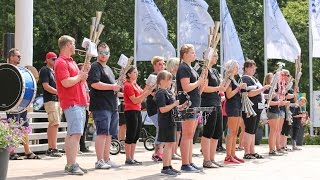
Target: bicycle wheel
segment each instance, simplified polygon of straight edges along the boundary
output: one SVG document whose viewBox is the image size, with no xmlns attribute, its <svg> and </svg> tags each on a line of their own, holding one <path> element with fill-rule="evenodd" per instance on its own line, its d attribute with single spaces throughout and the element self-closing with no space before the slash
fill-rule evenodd
<svg viewBox="0 0 320 180">
<path fill-rule="evenodd" d="M 121 154 L 125 154 L 125 140 L 121 140 L 119 141 L 120 143 L 120 152 Z"/>
<path fill-rule="evenodd" d="M 144 141 L 144 145 L 145 149 L 147 149 L 149 151 L 153 151 L 155 148 L 155 138 L 151 136 L 147 137 Z"/>
<path fill-rule="evenodd" d="M 116 155 L 120 153 L 121 145 L 119 141 L 115 139 L 112 139 L 110 149 L 110 154 L 112 155 Z"/>
</svg>

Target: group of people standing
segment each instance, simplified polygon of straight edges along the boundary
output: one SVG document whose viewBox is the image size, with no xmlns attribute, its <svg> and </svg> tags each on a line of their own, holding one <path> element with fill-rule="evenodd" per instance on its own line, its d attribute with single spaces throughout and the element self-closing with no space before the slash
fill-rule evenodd
<svg viewBox="0 0 320 180">
<path fill-rule="evenodd" d="M 93 116 L 97 134 L 95 145 L 97 160 L 95 164 L 95 169 L 107 169 L 119 166 L 109 158 L 111 139 L 118 136 L 119 125 L 119 97 L 123 97 L 124 103 L 124 116 L 126 125 L 125 148 L 126 157 L 125 165 L 139 165 L 143 163 L 135 159 L 136 142 L 138 141 L 142 125 L 142 118 L 141 114 L 142 102 L 146 99 L 148 115 L 156 127 L 156 134 L 155 151 L 151 158 L 156 161 L 163 161 L 163 167 L 160 172 L 164 175 L 175 176 L 182 172 L 197 173 L 203 171 L 203 168 L 215 168 L 224 167 L 215 158 L 219 139 L 223 137 L 223 110 L 226 114 L 228 131 L 226 139 L 226 156 L 224 160 L 224 164 L 235 164 L 244 163 L 244 159 L 262 159 L 263 157 L 255 151 L 255 133 L 259 124 L 262 110 L 266 107 L 264 101 L 272 80 L 272 73 L 267 74 L 263 86 L 254 76 L 257 67 L 253 60 L 247 60 L 243 66 L 243 74 L 237 81 L 239 65 L 236 61 L 230 60 L 224 65 L 229 77 L 222 79 L 217 69 L 213 68 L 218 59 L 217 51 L 212 55 L 206 71 L 205 76 L 201 76 L 192 66 L 196 58 L 195 50 L 192 44 L 184 44 L 180 50 L 180 58 L 171 58 L 165 64 L 165 58 L 156 55 L 151 62 L 153 66 L 153 75 L 157 76 L 156 83 L 142 88 L 137 84 L 138 72 L 137 67 L 131 65 L 125 73 L 125 79 L 116 79 L 111 69 L 107 64 L 110 56 L 110 47 L 105 43 L 99 43 L 97 60 L 90 65 L 85 63 L 80 70 L 72 57 L 75 53 L 75 38 L 65 35 L 59 38 L 58 43 L 60 51 L 59 58 L 52 53 L 47 54 L 47 62 L 50 68 L 43 68 L 40 74 L 54 74 L 54 89 L 50 79 L 42 79 L 43 89 L 51 96 L 45 96 L 46 103 L 45 107 L 49 117 L 48 135 L 49 153 L 59 156 L 56 145 L 56 134 L 58 125 L 60 121 L 57 113 L 49 114 L 49 112 L 59 110 L 59 103 L 65 115 L 67 123 L 67 135 L 65 139 L 65 149 L 67 161 L 65 168 L 65 173 L 76 175 L 82 175 L 88 172 L 77 163 L 76 158 L 79 147 L 79 142 L 84 130 L 86 118 L 86 107 L 88 107 Z M 296 140 L 297 128 L 301 118 L 305 117 L 300 108 L 305 102 L 305 98 L 296 103 L 296 91 L 291 90 L 281 95 L 286 98 L 279 99 L 279 93 L 275 93 L 270 103 L 270 107 L 267 112 L 269 126 L 271 127 L 269 141 L 271 156 L 286 151 L 286 143 L 290 128 L 285 118 L 285 106 L 290 106 L 293 113 L 293 139 Z M 203 132 L 201 139 L 201 149 L 203 156 L 203 163 L 202 168 L 192 162 L 193 139 L 198 123 L 199 117 L 205 117 Z M 243 159 L 236 156 L 236 141 L 241 120 L 243 120 L 245 126 L 243 138 L 244 154 Z M 254 116 L 242 111 L 242 104 L 241 99 L 245 94 L 253 104 Z M 171 165 L 171 159 L 178 158 L 177 147 L 180 139 L 181 163 L 180 171 L 175 169 Z M 175 110 L 183 112 L 187 108 L 192 111 L 182 114 L 181 121 L 175 121 L 171 113 Z M 200 113 L 192 110 L 201 107 L 210 107 L 213 111 Z M 283 70 L 284 78 L 284 83 L 288 83 L 286 78 L 290 71 Z M 178 93 L 183 91 L 189 98 Z M 294 99 L 289 103 L 289 99 Z M 298 149 L 294 145 L 294 150 Z"/>
</svg>

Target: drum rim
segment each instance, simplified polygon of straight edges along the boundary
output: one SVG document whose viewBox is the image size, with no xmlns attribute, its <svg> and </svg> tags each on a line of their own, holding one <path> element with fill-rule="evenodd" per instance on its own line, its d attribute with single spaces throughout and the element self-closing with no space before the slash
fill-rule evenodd
<svg viewBox="0 0 320 180">
<path fill-rule="evenodd" d="M 18 100 L 17 99 L 16 97 L 15 102 L 16 100 L 18 101 L 17 102 L 16 105 L 11 108 L 7 110 L 6 111 L 6 112 L 10 112 L 11 110 L 16 108 L 21 102 L 22 100 L 23 95 L 24 97 L 25 89 L 24 91 L 25 87 L 25 83 L 24 79 L 21 74 L 19 69 L 17 69 L 19 68 L 13 65 L 8 63 L 3 63 L 5 64 L 1 64 L 1 66 L 5 65 L 9 65 L 9 66 L 14 68 L 20 73 L 18 74 L 17 74 L 21 79 L 21 81 L 20 80 L 19 78 L 19 82 L 21 82 L 22 80 L 22 90 L 21 89 L 18 91 L 21 91 L 21 94 L 19 99 Z M 8 69 L 12 71 L 16 74 L 16 73 L 15 71 L 9 68 L 5 67 L 2 69 Z"/>
<path fill-rule="evenodd" d="M 18 68 L 20 67 L 25 69 L 31 76 L 31 77 L 33 80 L 34 87 L 35 93 L 34 93 L 32 98 L 30 102 L 26 107 L 19 111 L 12 111 L 13 109 L 17 109 L 23 99 L 23 98 L 25 91 L 25 81 L 24 77 L 20 76 L 22 77 L 23 87 L 23 97 L 22 94 L 19 100 L 15 106 L 6 112 L 11 113 L 20 113 L 26 111 L 30 106 L 33 102 L 35 98 L 37 90 L 37 86 L 35 78 L 31 72 L 31 71 L 26 68 L 22 66 L 16 66 L 18 67 L 11 65 L 14 67 L 20 72 Z"/>
</svg>

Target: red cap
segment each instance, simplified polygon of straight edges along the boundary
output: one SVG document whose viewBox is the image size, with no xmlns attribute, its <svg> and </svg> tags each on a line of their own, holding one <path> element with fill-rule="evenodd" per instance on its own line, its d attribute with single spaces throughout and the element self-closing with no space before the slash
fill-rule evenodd
<svg viewBox="0 0 320 180">
<path fill-rule="evenodd" d="M 48 52 L 46 55 L 46 61 L 49 59 L 53 58 L 57 58 L 57 55 L 53 52 Z"/>
</svg>

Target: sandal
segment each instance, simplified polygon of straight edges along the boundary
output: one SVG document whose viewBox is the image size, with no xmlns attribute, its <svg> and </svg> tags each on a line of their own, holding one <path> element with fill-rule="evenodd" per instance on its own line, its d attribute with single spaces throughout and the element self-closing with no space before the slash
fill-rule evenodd
<svg viewBox="0 0 320 180">
<path fill-rule="evenodd" d="M 256 159 L 256 157 L 254 155 L 250 154 L 245 154 L 243 158 L 244 159 Z"/>
<path fill-rule="evenodd" d="M 41 157 L 37 155 L 32 152 L 33 153 L 27 154 L 25 154 L 25 159 L 41 159 Z"/>
<path fill-rule="evenodd" d="M 23 160 L 23 158 L 16 153 L 12 154 L 9 156 L 10 161 L 11 160 Z"/>
<path fill-rule="evenodd" d="M 264 159 L 264 157 L 257 153 L 253 153 L 255 154 L 250 154 L 257 159 Z"/>
</svg>

